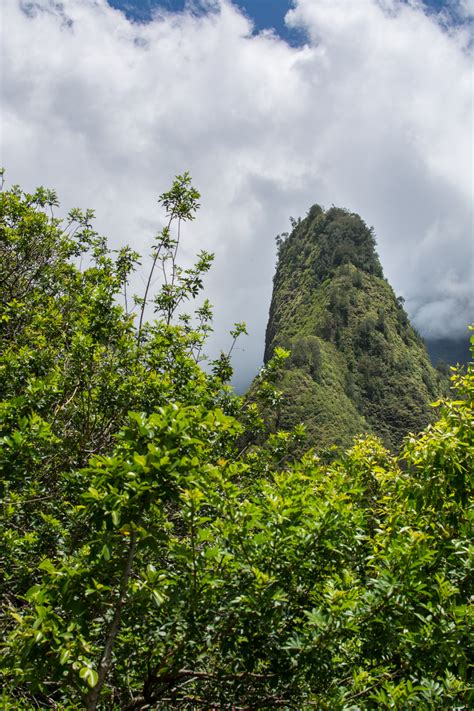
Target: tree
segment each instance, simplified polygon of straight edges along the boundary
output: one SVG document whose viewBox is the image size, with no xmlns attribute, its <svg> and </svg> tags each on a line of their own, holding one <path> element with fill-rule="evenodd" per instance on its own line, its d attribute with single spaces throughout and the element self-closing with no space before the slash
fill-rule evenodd
<svg viewBox="0 0 474 711">
<path fill-rule="evenodd" d="M 20 272 L 2 292 L 2 400 L 1 459 L 3 490 L 1 563 L 3 571 L 1 632 L 6 641 L 1 659 L 4 709 L 289 708 L 460 708 L 469 706 L 468 665 L 472 655 L 470 631 L 470 503 L 472 494 L 474 371 L 455 373 L 456 399 L 441 403 L 439 420 L 419 437 L 411 436 L 397 457 L 389 454 L 375 437 L 357 440 L 349 451 L 327 464 L 311 450 L 298 461 L 288 454 L 301 431 L 275 433 L 257 446 L 255 433 L 265 431 L 260 410 L 278 398 L 278 378 L 287 354 L 279 349 L 263 371 L 253 404 L 244 404 L 227 389 L 230 352 L 214 362 L 214 371 L 207 375 L 196 363 L 209 320 L 208 305 L 198 308 L 197 330 L 179 311 L 184 291 L 192 297 L 199 284 L 177 267 L 169 231 L 160 237 L 152 260 L 164 259 L 171 275 L 154 323 L 145 321 L 149 291 L 140 303 L 141 325 L 116 300 L 137 257 L 125 249 L 115 259 L 85 219 L 68 230 L 42 209 L 43 193 L 28 196 L 15 189 L 2 194 L 2 268 Z M 188 180 L 180 178 L 168 195 L 198 199 Z M 233 339 L 243 333 L 243 324 L 235 324 Z"/>
</svg>

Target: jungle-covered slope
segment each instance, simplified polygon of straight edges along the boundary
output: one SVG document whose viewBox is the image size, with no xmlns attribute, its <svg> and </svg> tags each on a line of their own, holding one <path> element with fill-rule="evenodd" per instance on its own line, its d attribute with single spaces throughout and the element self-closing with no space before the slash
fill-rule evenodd
<svg viewBox="0 0 474 711">
<path fill-rule="evenodd" d="M 377 433 L 388 447 L 396 449 L 406 433 L 422 429 L 433 417 L 431 403 L 446 391 L 447 376 L 432 367 L 424 342 L 410 324 L 401 298 L 397 297 L 385 278 L 376 250 L 373 232 L 358 215 L 334 206 L 326 211 L 314 204 L 305 219 L 294 221 L 292 234 L 278 237 L 278 261 L 266 334 L 265 363 L 273 355 L 276 346 L 292 351 L 281 384 L 283 395 L 277 418 L 277 427 L 287 429 L 304 422 L 308 435 L 308 444 L 323 447 L 333 444 L 348 445 L 354 435 L 364 432 Z"/>
</svg>

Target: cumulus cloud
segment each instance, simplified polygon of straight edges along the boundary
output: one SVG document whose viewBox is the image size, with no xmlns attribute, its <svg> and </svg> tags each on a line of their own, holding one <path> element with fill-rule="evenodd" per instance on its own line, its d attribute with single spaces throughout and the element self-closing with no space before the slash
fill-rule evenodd
<svg viewBox="0 0 474 711">
<path fill-rule="evenodd" d="M 214 11 L 204 14 L 160 12 L 149 24 L 132 23 L 102 0 L 27 1 L 3 1 L 1 150 L 10 179 L 31 188 L 40 183 L 57 188 L 64 204 L 95 207 L 100 230 L 116 245 L 128 242 L 142 251 L 148 248 L 162 218 L 155 200 L 176 173 L 189 170 L 203 197 L 199 219 L 185 230 L 186 260 L 201 247 L 216 253 L 216 263 L 207 281 L 207 293 L 216 306 L 216 334 L 208 350 L 227 346 L 225 333 L 235 321 L 246 320 L 251 334 L 236 357 L 242 385 L 260 366 L 275 262 L 274 235 L 288 228 L 288 215 L 303 216 L 312 203 L 341 205 L 357 212 L 374 227 L 385 272 L 398 293 L 403 294 L 414 323 L 425 336 L 458 336 L 474 313 L 472 259 L 472 114 L 470 37 L 467 23 L 445 27 L 419 3 L 394 0 L 297 0 L 286 22 L 305 31 L 308 41 L 303 47 L 290 47 L 271 32 L 254 35 L 250 21 L 228 0 L 211 2 Z M 460 6 L 467 13 L 471 4 L 466 0 Z"/>
<path fill-rule="evenodd" d="M 474 17 L 474 0 L 460 0 L 459 5 L 459 9 L 460 13 L 463 17 L 472 18 Z"/>
</svg>

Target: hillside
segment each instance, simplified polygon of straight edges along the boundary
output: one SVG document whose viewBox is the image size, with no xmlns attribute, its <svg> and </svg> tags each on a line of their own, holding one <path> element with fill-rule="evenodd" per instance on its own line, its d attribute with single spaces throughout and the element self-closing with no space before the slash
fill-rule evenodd
<svg viewBox="0 0 474 711">
<path fill-rule="evenodd" d="M 376 433 L 392 449 L 397 448 L 406 433 L 422 429 L 434 416 L 430 404 L 446 391 L 446 377 L 432 366 L 423 341 L 410 324 L 401 299 L 397 297 L 385 278 L 375 247 L 374 234 L 357 214 L 333 207 L 326 211 L 314 204 L 305 219 L 294 221 L 292 234 L 277 238 L 279 251 L 265 344 L 265 363 L 278 345 L 292 351 L 281 385 L 283 400 L 277 426 L 287 429 L 303 421 L 307 430 L 309 444 L 325 447 L 333 444 L 348 445 L 354 435 L 364 432 Z"/>
</svg>

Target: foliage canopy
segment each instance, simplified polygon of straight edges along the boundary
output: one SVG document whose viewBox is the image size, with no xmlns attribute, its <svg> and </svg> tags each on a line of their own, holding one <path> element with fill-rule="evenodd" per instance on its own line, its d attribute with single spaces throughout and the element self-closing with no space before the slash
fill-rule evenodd
<svg viewBox="0 0 474 711">
<path fill-rule="evenodd" d="M 260 376 L 255 404 L 243 404 L 226 385 L 231 372 L 230 353 L 222 353 L 206 374 L 198 364 L 212 314 L 206 301 L 193 318 L 180 313 L 181 305 L 198 294 L 212 255 L 201 253 L 194 268 L 178 267 L 179 223 L 193 217 L 199 197 L 185 173 L 161 199 L 170 221 L 156 239 L 151 269 L 160 264 L 166 276 L 158 294 L 137 299 L 138 319 L 117 301 L 139 257 L 126 247 L 114 255 L 92 228 L 92 213 L 73 209 L 65 223 L 54 217 L 57 195 L 42 188 L 30 195 L 15 187 L 0 194 L 1 386 L 1 599 L 3 708 L 134 709 L 264 708 L 391 709 L 469 708 L 469 664 L 473 657 L 469 597 L 472 587 L 472 507 L 474 368 L 455 374 L 456 399 L 441 402 L 439 419 L 420 436 L 409 436 L 398 457 L 391 455 L 374 436 L 356 440 L 344 455 L 327 465 L 311 449 L 300 460 L 293 455 L 304 434 L 301 428 L 271 435 L 261 412 L 279 400 L 278 383 L 287 354 L 279 348 Z M 314 373 L 321 366 L 317 342 L 306 339 L 291 357 L 302 360 L 309 352 Z M 158 318 L 146 321 L 151 303 Z M 245 329 L 235 324 L 234 341 Z"/>
</svg>

